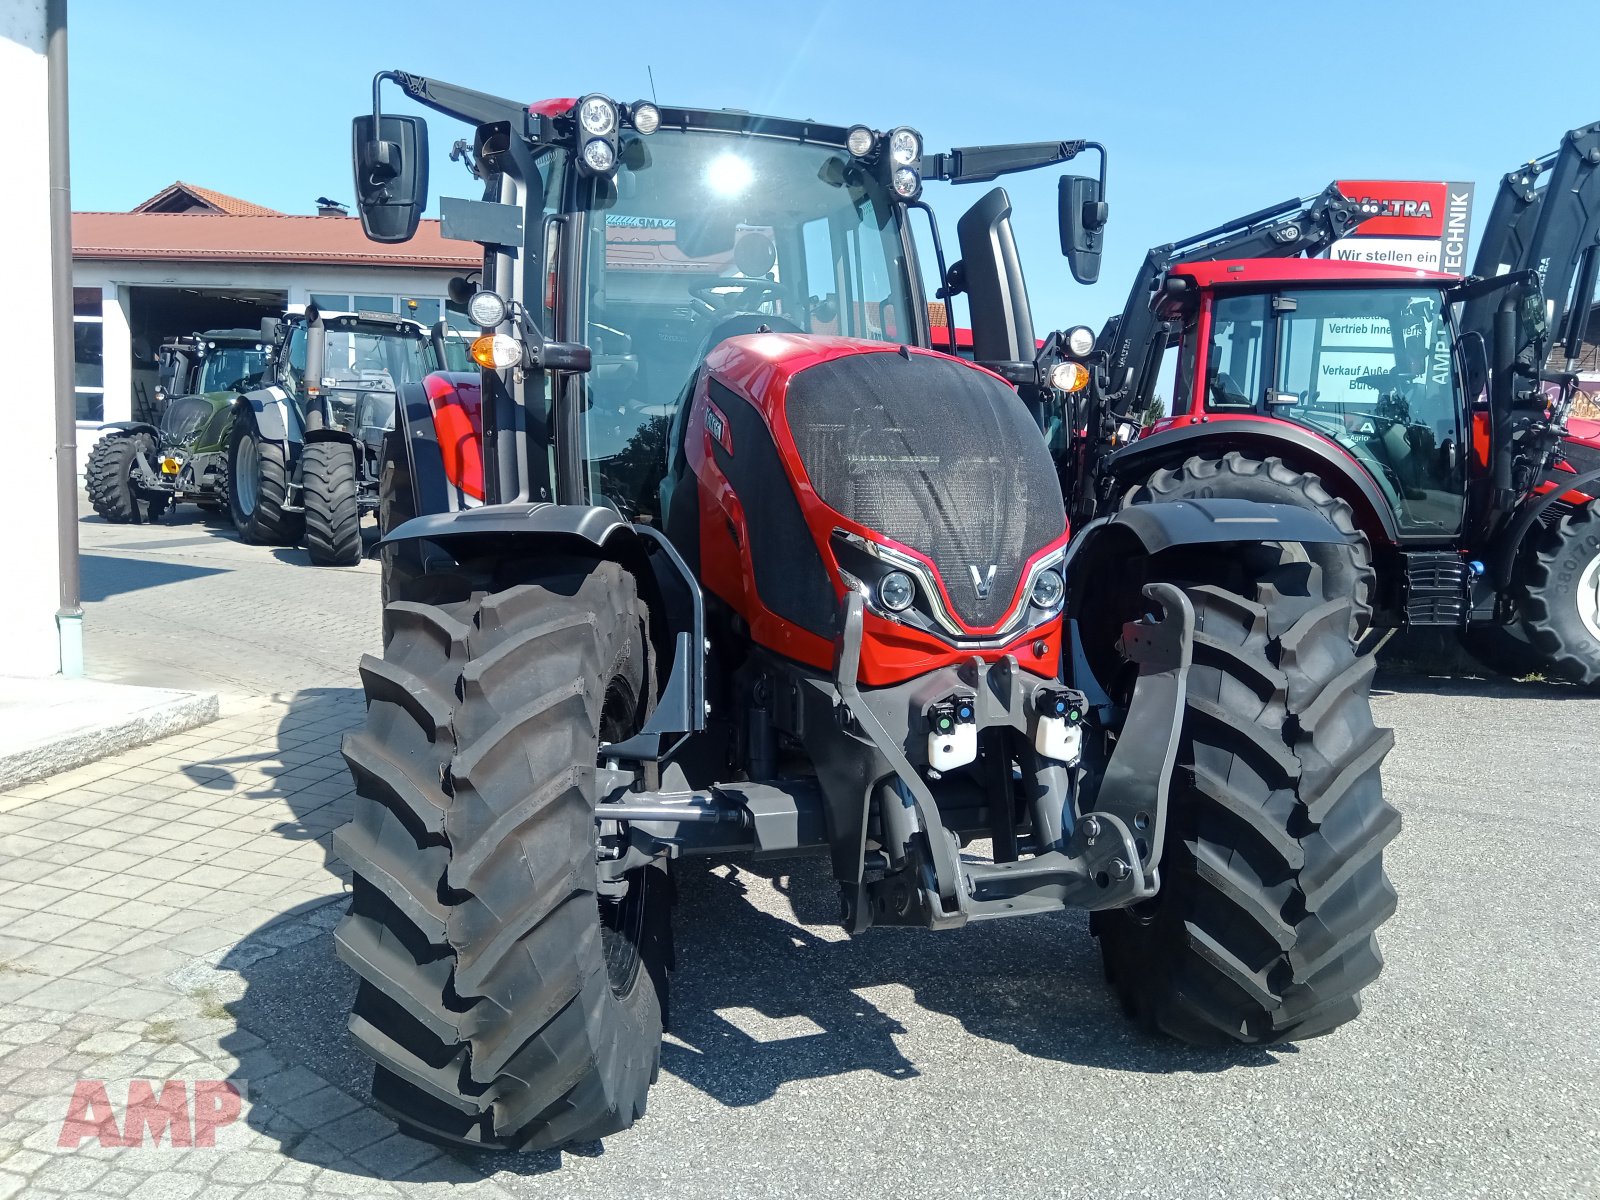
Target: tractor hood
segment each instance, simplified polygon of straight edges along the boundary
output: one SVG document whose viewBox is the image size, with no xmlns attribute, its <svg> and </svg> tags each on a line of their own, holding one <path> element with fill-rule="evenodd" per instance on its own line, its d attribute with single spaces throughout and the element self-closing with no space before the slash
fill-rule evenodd
<svg viewBox="0 0 1600 1200">
<path fill-rule="evenodd" d="M 1058 478 L 1038 428 L 1014 389 L 994 374 L 960 360 L 922 350 L 853 339 L 770 333 L 729 338 L 709 356 L 685 424 L 686 459 L 701 483 L 699 546 L 705 583 L 745 616 L 759 640 L 790 656 L 829 666 L 839 602 L 847 589 L 864 591 L 875 604 L 875 581 L 891 570 L 912 576 L 914 596 L 903 610 L 877 605 L 876 640 L 926 654 L 1008 653 L 1017 640 L 1053 637 L 1060 621 L 1032 604 L 1034 578 L 1060 556 L 1068 532 Z M 863 662 L 868 682 L 889 682 L 896 673 L 885 659 Z M 1027 656 L 1024 665 L 1044 672 L 1056 666 L 1047 653 Z"/>
</svg>

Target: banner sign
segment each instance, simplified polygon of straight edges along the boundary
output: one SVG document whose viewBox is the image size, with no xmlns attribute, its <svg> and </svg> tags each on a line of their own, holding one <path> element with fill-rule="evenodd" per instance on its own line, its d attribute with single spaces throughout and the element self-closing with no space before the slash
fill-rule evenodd
<svg viewBox="0 0 1600 1200">
<path fill-rule="evenodd" d="M 1334 260 L 1380 263 L 1464 275 L 1467 271 L 1467 254 L 1474 187 L 1473 183 L 1412 181 L 1338 180 L 1338 186 L 1345 196 L 1361 205 L 1376 204 L 1379 213 L 1363 221 L 1356 234 L 1333 243 L 1329 255 Z"/>
</svg>

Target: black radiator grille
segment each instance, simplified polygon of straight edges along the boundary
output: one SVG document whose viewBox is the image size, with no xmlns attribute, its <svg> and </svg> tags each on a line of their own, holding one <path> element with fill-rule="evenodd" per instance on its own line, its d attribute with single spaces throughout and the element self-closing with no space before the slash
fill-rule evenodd
<svg viewBox="0 0 1600 1200">
<path fill-rule="evenodd" d="M 787 422 L 814 488 L 825 503 L 851 520 L 927 555 L 939 571 L 958 617 L 972 627 L 996 625 L 1010 605 L 1027 559 L 1065 531 L 1064 506 L 1057 478 L 1042 436 L 1015 392 L 998 380 L 958 362 L 921 355 L 871 351 L 809 367 L 791 380 L 787 395 Z"/>
</svg>

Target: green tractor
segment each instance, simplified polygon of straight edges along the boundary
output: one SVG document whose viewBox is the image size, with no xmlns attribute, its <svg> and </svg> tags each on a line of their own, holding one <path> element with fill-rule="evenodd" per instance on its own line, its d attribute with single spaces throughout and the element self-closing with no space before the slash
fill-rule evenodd
<svg viewBox="0 0 1600 1200">
<path fill-rule="evenodd" d="M 331 313 L 312 307 L 272 323 L 270 361 L 261 385 L 240 398 L 227 441 L 227 499 L 236 528 L 246 542 L 273 545 L 304 543 L 314 565 L 354 565 L 362 556 L 360 518 L 377 507 L 380 453 L 385 433 L 392 427 L 399 388 L 439 369 L 441 351 L 432 331 L 415 321 L 379 312 Z"/>
<path fill-rule="evenodd" d="M 267 365 L 269 345 L 260 329 L 219 329 L 175 338 L 159 346 L 158 421 L 110 422 L 89 456 L 85 486 L 94 509 L 103 519 L 115 523 L 155 521 L 175 502 L 190 500 L 207 509 L 221 509 L 227 500 L 226 460 L 234 409 L 243 394 L 260 386 Z"/>
</svg>

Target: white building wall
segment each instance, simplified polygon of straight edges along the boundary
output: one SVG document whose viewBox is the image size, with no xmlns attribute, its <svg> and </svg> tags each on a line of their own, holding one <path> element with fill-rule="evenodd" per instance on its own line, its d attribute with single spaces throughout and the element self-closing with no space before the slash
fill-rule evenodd
<svg viewBox="0 0 1600 1200">
<path fill-rule="evenodd" d="M 0 229 L 8 230 L 0 300 L 0 362 L 23 364 L 34 386 L 6 407 L 7 442 L 14 448 L 0 474 L 0 516 L 7 568 L 4 587 L 0 587 L 0 675 L 47 676 L 60 670 L 60 646 L 55 617 L 59 603 L 53 368 L 51 323 L 39 314 L 50 309 L 50 264 L 45 6 L 42 0 L 8 0 L 0 5 L 0 112 L 5 112 L 4 158 L 12 167 L 0 189 Z"/>
<path fill-rule="evenodd" d="M 132 412 L 132 352 L 129 309 L 132 287 L 167 286 L 209 289 L 284 290 L 289 306 L 304 306 L 312 293 L 333 293 L 430 296 L 444 298 L 449 278 L 460 273 L 460 269 L 429 270 L 305 264 L 203 263 L 154 259 L 139 261 L 75 260 L 73 287 L 100 289 L 104 324 L 104 423 L 131 419 Z M 78 471 L 82 475 L 90 448 L 98 438 L 101 422 L 78 422 Z"/>
</svg>

